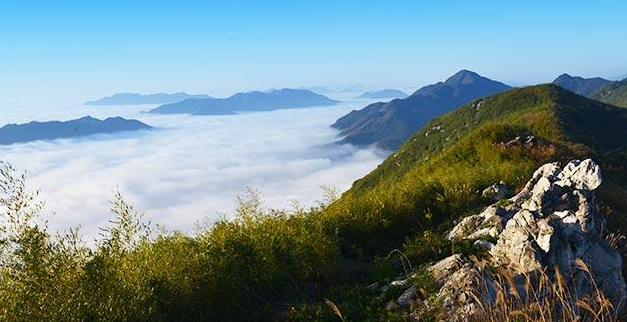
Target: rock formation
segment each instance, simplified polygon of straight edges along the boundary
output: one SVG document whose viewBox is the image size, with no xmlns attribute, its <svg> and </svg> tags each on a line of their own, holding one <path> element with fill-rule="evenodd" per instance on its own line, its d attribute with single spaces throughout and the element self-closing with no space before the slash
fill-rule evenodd
<svg viewBox="0 0 627 322">
<path fill-rule="evenodd" d="M 510 193 L 508 188 L 506 184 L 502 181 L 498 183 L 494 184 L 483 190 L 482 195 L 482 197 L 491 199 L 495 201 L 498 201 L 507 197 Z"/>
<path fill-rule="evenodd" d="M 452 240 L 466 239 L 475 241 L 475 245 L 489 249 L 487 261 L 480 265 L 470 261 L 459 254 L 446 258 L 427 268 L 441 287 L 437 295 L 438 299 L 450 316 L 449 320 L 465 321 L 477 308 L 476 298 L 469 295 L 479 296 L 488 301 L 494 300 L 492 278 L 482 266 L 486 265 L 495 269 L 502 268 L 514 273 L 515 286 L 524 294 L 524 286 L 519 277 L 532 276 L 537 273 L 545 274 L 551 280 L 562 279 L 575 299 L 591 293 L 598 287 L 618 310 L 623 310 L 627 294 L 627 288 L 621 272 L 622 262 L 619 253 L 611 247 L 604 238 L 605 219 L 596 207 L 593 192 L 602 182 L 601 172 L 598 165 L 589 159 L 584 161 L 574 160 L 562 168 L 556 163 L 547 164 L 539 168 L 528 183 L 516 196 L 488 207 L 482 213 L 465 218 L 449 232 L 448 238 Z M 586 268 L 594 278 L 594 286 L 589 275 L 581 268 Z"/>
</svg>

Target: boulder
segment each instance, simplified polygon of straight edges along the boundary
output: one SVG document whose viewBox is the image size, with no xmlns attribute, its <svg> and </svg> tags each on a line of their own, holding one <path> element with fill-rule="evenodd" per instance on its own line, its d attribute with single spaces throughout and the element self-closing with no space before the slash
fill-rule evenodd
<svg viewBox="0 0 627 322">
<path fill-rule="evenodd" d="M 488 237 L 497 238 L 498 236 L 503 230 L 506 220 L 510 217 L 510 208 L 496 205 L 492 205 L 479 214 L 470 216 L 463 219 L 447 234 L 447 239 L 451 240 L 476 239 Z"/>
<path fill-rule="evenodd" d="M 446 283 L 442 286 L 437 294 L 437 297 L 441 304 L 444 311 L 448 317 L 447 320 L 452 322 L 459 321 L 466 321 L 469 316 L 473 315 L 478 308 L 477 303 L 473 300 L 473 295 L 479 293 L 476 291 L 482 288 L 484 280 L 478 269 L 469 264 L 456 271 L 447 279 Z"/>
<path fill-rule="evenodd" d="M 439 261 L 426 269 L 432 276 L 439 285 L 443 285 L 446 281 L 446 279 L 465 265 L 471 263 L 460 254 L 455 254 Z"/>
</svg>

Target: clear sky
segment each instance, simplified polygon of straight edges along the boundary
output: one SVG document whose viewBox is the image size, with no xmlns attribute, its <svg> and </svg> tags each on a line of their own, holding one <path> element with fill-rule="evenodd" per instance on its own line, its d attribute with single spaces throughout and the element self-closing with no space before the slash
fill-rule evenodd
<svg viewBox="0 0 627 322">
<path fill-rule="evenodd" d="M 117 92 L 167 92 L 182 91 L 223 95 L 242 90 L 319 85 L 339 85 L 362 84 L 372 87 L 414 88 L 443 79 L 463 67 L 516 86 L 550 81 L 562 72 L 585 76 L 621 77 L 627 74 L 627 1 L 431 1 L 297 1 L 138 1 L 62 1 L 1 0 L 0 8 L 0 101 L 37 99 L 90 99 Z"/>
</svg>

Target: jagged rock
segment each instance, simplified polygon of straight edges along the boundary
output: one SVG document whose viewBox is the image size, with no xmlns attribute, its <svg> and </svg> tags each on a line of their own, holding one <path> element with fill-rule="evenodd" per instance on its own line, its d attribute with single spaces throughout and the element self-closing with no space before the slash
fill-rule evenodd
<svg viewBox="0 0 627 322">
<path fill-rule="evenodd" d="M 492 248 L 490 253 L 493 257 L 493 263 L 518 269 L 522 273 L 530 272 L 542 268 L 542 254 L 536 250 L 543 250 L 546 254 L 550 249 L 550 239 L 554 230 L 548 223 L 546 218 L 536 218 L 534 214 L 524 209 L 514 215 L 512 219 L 508 221 L 505 229 L 499 238 L 496 245 Z"/>
<path fill-rule="evenodd" d="M 491 253 L 494 264 L 507 266 L 523 273 L 529 272 L 542 268 L 558 268 L 562 272 L 579 271 L 574 261 L 579 258 L 590 268 L 596 283 L 604 293 L 616 306 L 623 305 L 627 295 L 627 287 L 621 273 L 622 262 L 620 256 L 602 237 L 605 220 L 595 205 L 593 190 L 599 187 L 602 181 L 601 171 L 597 165 L 590 159 L 582 161 L 572 161 L 561 170 L 556 163 L 546 165 L 537 170 L 532 179 L 523 190 L 511 200 L 521 209 L 507 223 Z M 581 294 L 589 292 L 593 287 L 584 274 L 565 274 L 566 283 Z"/>
<path fill-rule="evenodd" d="M 510 199 L 507 206 L 497 203 L 485 209 L 482 213 L 465 218 L 448 233 L 449 239 L 474 239 L 486 234 L 498 238 L 496 244 L 485 245 L 490 254 L 489 267 L 506 267 L 515 274 L 514 279 L 541 271 L 546 272 L 550 278 L 555 278 L 556 270 L 560 271 L 565 284 L 576 298 L 593 291 L 594 286 L 575 260 L 580 260 L 588 267 L 596 285 L 619 311 L 623 310 L 627 295 L 627 287 L 623 278 L 621 256 L 602 237 L 606 221 L 595 205 L 593 191 L 601 185 L 602 178 L 599 166 L 589 159 L 584 161 L 574 160 L 562 168 L 556 163 L 547 164 L 540 167 L 521 191 Z M 458 321 L 464 321 L 475 309 L 472 299 L 465 295 L 469 292 L 475 292 L 491 300 L 493 295 L 490 290 L 491 278 L 483 274 L 480 266 L 470 264 L 460 255 L 454 255 L 433 265 L 429 270 L 438 281 L 444 281 L 437 297 Z M 479 278 L 483 278 L 484 290 L 478 289 L 475 282 Z"/>
<path fill-rule="evenodd" d="M 506 198 L 509 194 L 510 193 L 508 188 L 506 184 L 502 181 L 499 181 L 501 182 L 492 185 L 483 190 L 481 195 L 486 198 L 493 199 L 491 200 L 497 201 Z"/>
<path fill-rule="evenodd" d="M 477 304 L 473 297 L 479 294 L 484 297 L 483 301 L 493 301 L 496 294 L 492 285 L 492 281 L 489 275 L 485 274 L 479 269 L 470 264 L 466 264 L 460 269 L 454 272 L 440 289 L 437 295 L 438 300 L 441 304 L 444 311 L 447 317 L 446 321 L 454 322 L 459 321 L 467 321 L 469 317 L 473 315 L 478 308 Z"/>
<path fill-rule="evenodd" d="M 445 283 L 447 278 L 453 273 L 461 268 L 465 265 L 471 263 L 460 254 L 455 254 L 439 261 L 426 269 L 430 273 L 437 283 L 441 285 Z"/>
<path fill-rule="evenodd" d="M 579 190 L 586 190 L 593 191 L 601 185 L 603 179 L 601 174 L 600 167 L 589 159 L 588 159 L 581 162 L 577 161 L 570 162 L 561 172 L 558 176 L 559 181 L 558 184 L 565 186 L 572 186 Z"/>
<path fill-rule="evenodd" d="M 484 267 L 475 265 L 461 254 L 455 254 L 439 261 L 427 268 L 440 287 L 435 300 L 429 299 L 421 303 L 423 305 L 416 307 L 412 315 L 419 316 L 421 312 L 425 311 L 432 310 L 436 304 L 441 306 L 442 311 L 445 315 L 439 321 L 461 322 L 467 320 L 479 308 L 474 297 L 479 296 L 484 302 L 493 301 L 496 297 L 496 293 L 491 276 L 484 271 Z"/>
<path fill-rule="evenodd" d="M 488 237 L 492 237 L 496 238 L 503 230 L 505 221 L 508 217 L 508 210 L 509 209 L 494 205 L 487 208 L 480 214 L 466 217 L 447 234 L 447 238 L 450 240 L 475 239 Z"/>
</svg>

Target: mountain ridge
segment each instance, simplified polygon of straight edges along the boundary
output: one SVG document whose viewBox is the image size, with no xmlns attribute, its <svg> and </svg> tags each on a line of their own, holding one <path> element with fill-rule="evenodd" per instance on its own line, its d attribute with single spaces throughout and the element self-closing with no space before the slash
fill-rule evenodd
<svg viewBox="0 0 627 322">
<path fill-rule="evenodd" d="M 598 77 L 590 78 L 584 78 L 576 76 L 572 76 L 566 73 L 564 73 L 556 78 L 553 83 L 563 88 L 571 91 L 582 96 L 589 97 L 598 91 L 598 90 L 607 85 L 613 83 L 612 81 Z"/>
<path fill-rule="evenodd" d="M 339 119 L 330 126 L 340 131 L 340 143 L 349 143 L 354 145 L 363 146 L 374 144 L 381 148 L 388 150 L 394 150 L 408 137 L 433 118 L 449 111 L 469 101 L 492 94 L 504 91 L 511 88 L 505 84 L 489 79 L 467 70 L 462 70 L 442 82 L 425 86 L 419 89 L 407 98 L 375 103 L 369 105 L 360 110 L 354 110 Z"/>
<path fill-rule="evenodd" d="M 184 92 L 179 92 L 170 94 L 164 93 L 147 94 L 131 93 L 117 93 L 110 96 L 107 96 L 97 100 L 85 102 L 85 105 L 92 106 L 121 105 L 131 105 L 154 104 L 166 104 L 178 102 L 192 98 L 212 98 L 207 95 L 191 95 Z"/>
<path fill-rule="evenodd" d="M 399 243 L 408 232 L 408 227 L 448 227 L 456 217 L 467 213 L 479 205 L 483 206 L 481 196 L 474 192 L 501 180 L 519 189 L 540 164 L 592 157 L 605 167 L 609 177 L 614 177 L 604 184 L 600 197 L 607 204 L 620 210 L 610 217 L 612 224 L 627 228 L 627 224 L 618 214 L 627 209 L 618 199 L 627 198 L 627 147 L 623 139 L 627 134 L 627 110 L 585 98 L 555 85 L 547 84 L 516 89 L 486 97 L 466 104 L 456 110 L 435 118 L 408 139 L 373 171 L 355 182 L 328 211 L 329 215 L 340 217 L 334 222 L 346 227 L 348 244 L 359 239 L 365 252 L 377 252 L 393 238 Z M 361 218 L 369 218 L 367 222 L 359 222 Z M 624 196 L 617 199 L 616 193 Z"/>
<path fill-rule="evenodd" d="M 0 145 L 7 145 L 17 143 L 24 143 L 32 141 L 44 141 L 65 138 L 83 137 L 94 134 L 111 133 L 125 131 L 145 130 L 153 127 L 137 120 L 127 119 L 120 117 L 111 117 L 101 120 L 90 116 L 86 116 L 81 118 L 67 121 L 52 121 L 42 122 L 34 121 L 23 124 L 8 124 L 0 128 Z"/>
<path fill-rule="evenodd" d="M 332 100 L 325 96 L 307 90 L 297 89 L 281 89 L 268 92 L 255 91 L 244 93 L 238 93 L 223 99 L 189 99 L 181 102 L 163 105 L 149 111 L 149 113 L 158 114 L 179 114 L 202 115 L 223 115 L 234 114 L 240 112 L 248 112 L 269 111 L 279 109 L 299 108 L 336 105 L 338 101 Z"/>
<path fill-rule="evenodd" d="M 366 92 L 356 98 L 363 99 L 375 99 L 400 98 L 404 98 L 408 96 L 407 94 L 399 90 L 393 89 L 385 89 L 381 90 L 373 91 Z"/>
</svg>

